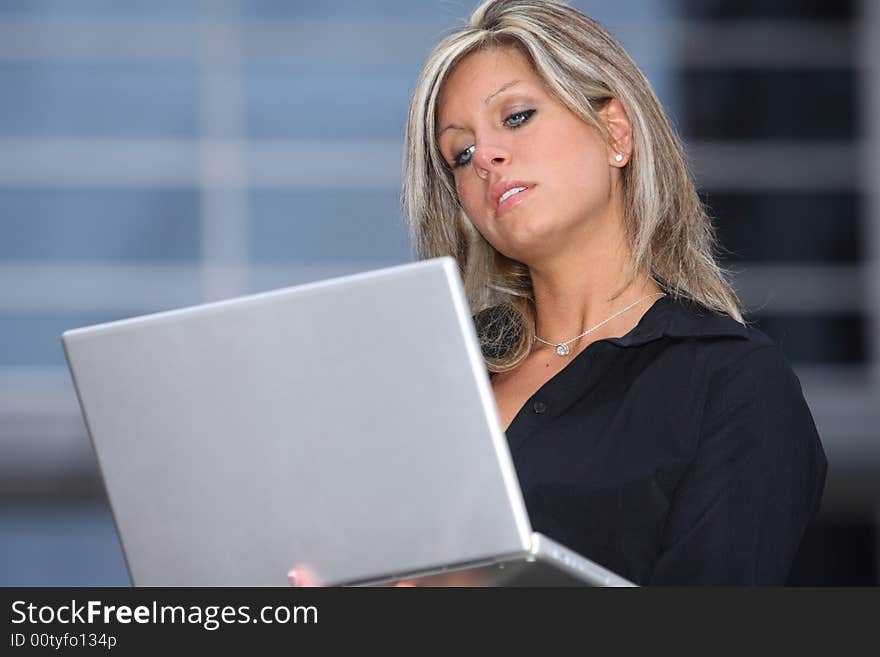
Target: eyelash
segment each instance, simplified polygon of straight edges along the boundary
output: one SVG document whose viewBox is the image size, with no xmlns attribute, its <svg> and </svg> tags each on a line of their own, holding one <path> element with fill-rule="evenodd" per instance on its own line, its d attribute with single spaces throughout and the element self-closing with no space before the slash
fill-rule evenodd
<svg viewBox="0 0 880 657">
<path fill-rule="evenodd" d="M 527 123 L 536 112 L 534 109 L 530 109 L 513 113 L 504 119 L 504 124 L 516 117 L 524 117 L 515 125 L 507 125 L 512 129 L 518 129 Z M 472 145 L 459 153 L 453 157 L 452 169 L 456 169 L 465 166 L 470 163 L 470 158 L 463 162 L 462 159 L 470 150 L 471 157 L 476 146 Z"/>
</svg>

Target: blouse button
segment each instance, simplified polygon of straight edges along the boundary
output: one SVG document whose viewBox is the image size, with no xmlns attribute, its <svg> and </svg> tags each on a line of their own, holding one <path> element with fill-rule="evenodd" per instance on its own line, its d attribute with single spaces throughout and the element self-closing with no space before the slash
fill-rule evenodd
<svg viewBox="0 0 880 657">
<path fill-rule="evenodd" d="M 538 401 L 533 404 L 533 409 L 536 414 L 543 414 L 547 409 L 547 404 L 542 401 Z"/>
</svg>

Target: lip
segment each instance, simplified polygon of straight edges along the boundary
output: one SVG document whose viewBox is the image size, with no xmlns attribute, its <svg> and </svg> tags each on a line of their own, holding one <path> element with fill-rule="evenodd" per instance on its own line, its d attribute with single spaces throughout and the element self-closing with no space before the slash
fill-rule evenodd
<svg viewBox="0 0 880 657">
<path fill-rule="evenodd" d="M 523 201 L 530 193 L 535 185 L 527 181 L 511 179 L 502 179 L 492 185 L 490 189 L 490 196 L 492 203 L 496 210 L 496 215 L 500 216 L 513 208 Z M 506 199 L 503 203 L 499 203 L 501 197 L 507 191 L 517 187 L 525 187 L 526 189 Z"/>
</svg>

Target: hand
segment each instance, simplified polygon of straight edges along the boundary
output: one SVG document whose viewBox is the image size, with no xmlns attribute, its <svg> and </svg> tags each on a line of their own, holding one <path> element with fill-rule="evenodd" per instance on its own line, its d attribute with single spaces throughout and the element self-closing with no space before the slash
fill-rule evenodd
<svg viewBox="0 0 880 657">
<path fill-rule="evenodd" d="M 307 566 L 299 564 L 289 570 L 287 574 L 288 579 L 292 587 L 320 587 L 324 585 L 321 582 Z M 402 580 L 390 585 L 394 587 L 416 587 L 415 581 L 410 580 Z"/>
</svg>

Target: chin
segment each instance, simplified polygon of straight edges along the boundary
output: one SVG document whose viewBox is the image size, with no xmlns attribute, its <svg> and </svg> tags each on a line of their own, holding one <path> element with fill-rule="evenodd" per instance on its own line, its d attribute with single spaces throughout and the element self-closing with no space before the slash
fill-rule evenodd
<svg viewBox="0 0 880 657">
<path fill-rule="evenodd" d="M 523 262 L 546 257 L 558 249 L 552 246 L 558 238 L 558 233 L 549 226 L 528 222 L 527 225 L 512 227 L 516 229 L 505 233 L 505 243 L 499 251 L 510 258 Z"/>
</svg>

